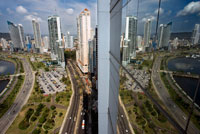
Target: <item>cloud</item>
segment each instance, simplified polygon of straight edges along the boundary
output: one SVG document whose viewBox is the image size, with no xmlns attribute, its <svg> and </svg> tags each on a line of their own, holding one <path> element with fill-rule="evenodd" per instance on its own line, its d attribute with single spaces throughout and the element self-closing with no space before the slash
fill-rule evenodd
<svg viewBox="0 0 200 134">
<path fill-rule="evenodd" d="M 38 15 L 38 13 L 36 12 L 31 13 L 34 15 Z"/>
<path fill-rule="evenodd" d="M 185 16 L 190 14 L 199 13 L 200 11 L 200 1 L 196 1 L 198 2 L 191 2 L 187 5 L 183 8 L 185 9 L 180 10 L 177 14 L 177 16 Z"/>
<path fill-rule="evenodd" d="M 43 22 L 43 20 L 39 17 L 32 15 L 26 15 L 25 17 L 24 15 L 24 20 L 31 21 L 34 19 L 38 21 L 39 22 Z"/>
<path fill-rule="evenodd" d="M 0 13 L 0 17 L 2 15 L 1 11 Z"/>
<path fill-rule="evenodd" d="M 10 8 L 6 8 L 6 11 L 10 14 L 14 13 Z"/>
<path fill-rule="evenodd" d="M 66 13 L 70 15 L 74 13 L 74 10 L 72 8 L 68 8 L 67 10 L 66 8 Z"/>
<path fill-rule="evenodd" d="M 27 9 L 22 6 L 18 6 L 16 9 L 17 12 L 21 14 L 24 14 L 28 12 Z"/>
<path fill-rule="evenodd" d="M 156 19 L 156 17 L 154 16 L 149 16 L 151 17 L 146 17 L 142 18 L 142 22 L 146 22 L 149 18 L 151 21 L 155 21 Z"/>
<path fill-rule="evenodd" d="M 164 13 L 164 9 L 160 8 L 160 15 Z M 157 16 L 158 12 L 158 10 L 157 8 L 154 12 L 154 14 L 156 14 Z"/>
</svg>

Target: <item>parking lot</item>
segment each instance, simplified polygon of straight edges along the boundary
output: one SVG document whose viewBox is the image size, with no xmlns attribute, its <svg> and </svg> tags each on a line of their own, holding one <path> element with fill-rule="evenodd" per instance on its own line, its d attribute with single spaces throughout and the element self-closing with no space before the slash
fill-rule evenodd
<svg viewBox="0 0 200 134">
<path fill-rule="evenodd" d="M 150 74 L 144 70 L 133 69 L 131 66 L 128 66 L 127 68 L 129 72 L 133 75 L 134 79 L 135 77 L 137 81 L 138 80 L 139 83 L 145 88 L 147 88 L 149 84 L 150 76 Z M 125 83 L 127 89 L 130 90 L 134 91 L 135 92 L 142 92 L 141 88 L 139 88 L 139 86 L 127 75 L 126 74 L 127 79 L 128 79 Z"/>
<path fill-rule="evenodd" d="M 40 75 L 38 76 L 38 80 L 40 88 L 43 92 L 43 94 L 55 94 L 56 92 L 60 92 L 65 90 L 66 89 L 66 85 L 65 84 L 61 82 L 61 80 L 66 74 L 66 72 L 62 69 L 55 69 L 57 70 L 47 72 L 41 71 L 40 70 Z"/>
</svg>

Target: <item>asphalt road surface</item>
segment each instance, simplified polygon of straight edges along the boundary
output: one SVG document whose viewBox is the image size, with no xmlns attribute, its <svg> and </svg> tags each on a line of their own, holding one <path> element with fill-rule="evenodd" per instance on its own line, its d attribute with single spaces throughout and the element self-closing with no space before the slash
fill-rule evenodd
<svg viewBox="0 0 200 134">
<path fill-rule="evenodd" d="M 12 105 L 0 120 L 0 134 L 4 134 L 10 126 L 15 119 L 18 114 L 19 113 L 21 109 L 27 101 L 30 95 L 32 87 L 34 83 L 34 76 L 30 65 L 28 61 L 24 58 L 22 58 L 23 66 L 24 66 L 25 78 L 24 83 L 17 96 L 13 104 Z"/>
<path fill-rule="evenodd" d="M 159 57 L 155 60 L 152 71 L 152 82 L 154 83 L 155 87 L 155 89 L 158 95 L 168 109 L 170 110 L 171 114 L 173 117 L 183 129 L 185 129 L 187 118 L 187 117 L 183 111 L 174 103 L 170 97 L 170 96 L 166 88 L 161 79 L 159 70 L 160 70 L 161 59 L 163 58 Z M 200 132 L 192 122 L 190 122 L 188 129 L 188 134 L 199 134 Z"/>
<path fill-rule="evenodd" d="M 128 121 L 126 117 L 123 109 L 121 105 L 119 103 L 118 110 L 118 115 L 117 120 L 118 118 L 117 123 L 119 130 L 119 134 L 131 134 L 130 127 L 129 129 Z"/>
<path fill-rule="evenodd" d="M 69 111 L 66 121 L 64 125 L 63 130 L 61 133 L 64 134 L 73 134 L 74 132 L 77 119 L 77 115 L 79 107 L 80 100 L 80 96 L 78 88 L 77 84 L 78 85 L 76 80 L 74 76 L 74 72 L 71 66 L 69 65 L 67 65 L 68 69 L 69 69 L 73 84 L 74 88 L 73 86 L 74 90 L 74 95 L 72 99 L 71 106 L 69 110 Z"/>
</svg>

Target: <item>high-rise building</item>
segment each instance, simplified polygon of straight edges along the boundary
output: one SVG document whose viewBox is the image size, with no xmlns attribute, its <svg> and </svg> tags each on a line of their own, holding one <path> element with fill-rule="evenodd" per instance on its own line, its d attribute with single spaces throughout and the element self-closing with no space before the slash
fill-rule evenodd
<svg viewBox="0 0 200 134">
<path fill-rule="evenodd" d="M 25 38 L 25 43 L 28 44 L 32 44 L 31 40 L 31 36 L 27 35 Z"/>
<path fill-rule="evenodd" d="M 44 48 L 48 50 L 49 48 L 50 50 L 49 44 L 49 40 L 48 36 L 44 36 L 42 39 Z"/>
<path fill-rule="evenodd" d="M 90 74 L 91 76 L 94 72 L 94 57 L 95 59 L 94 54 L 95 40 L 90 40 L 88 41 L 89 49 L 89 57 L 88 55 L 89 59 L 89 62 L 88 71 Z"/>
<path fill-rule="evenodd" d="M 1 46 L 3 51 L 9 50 L 8 49 L 8 42 L 3 38 L 1 38 Z"/>
<path fill-rule="evenodd" d="M 51 57 L 54 61 L 55 60 L 58 58 L 58 45 L 57 41 L 61 41 L 62 40 L 61 37 L 61 30 L 60 17 L 56 16 L 50 16 L 48 17 L 48 21 L 49 37 L 49 43 L 51 51 Z"/>
<path fill-rule="evenodd" d="M 128 43 L 124 43 L 126 44 L 123 46 L 122 60 L 122 64 L 123 66 L 127 66 L 128 63 L 130 63 L 130 59 L 129 50 Z"/>
<path fill-rule="evenodd" d="M 73 37 L 73 35 L 72 37 L 68 31 L 65 37 L 65 48 L 66 48 L 70 49 L 74 47 L 74 46 L 73 43 L 74 45 Z"/>
<path fill-rule="evenodd" d="M 35 47 L 37 50 L 38 51 L 39 50 L 40 51 L 42 46 L 41 45 L 42 42 L 41 41 L 40 25 L 39 24 L 34 18 L 32 21 L 32 22 L 34 34 L 35 46 Z"/>
<path fill-rule="evenodd" d="M 145 22 L 144 27 L 144 47 L 145 49 L 150 47 L 150 44 L 149 46 L 150 42 L 151 30 L 151 20 L 149 19 Z"/>
<path fill-rule="evenodd" d="M 119 85 L 120 51 L 120 43 L 122 12 L 122 5 L 123 1 L 117 0 L 98 0 L 98 9 L 97 7 L 98 12 L 97 17 L 98 15 L 97 21 L 98 19 L 98 133 L 101 134 L 116 134 L 117 132 L 117 122 L 118 110 L 119 102 L 118 104 L 119 90 Z"/>
<path fill-rule="evenodd" d="M 169 44 L 170 37 L 171 33 L 172 22 L 171 22 L 166 25 L 161 24 L 160 27 L 159 36 L 159 40 L 158 47 L 161 48 L 168 48 Z"/>
<path fill-rule="evenodd" d="M 18 24 L 19 33 L 20 39 L 20 43 L 23 49 L 25 48 L 25 44 L 24 31 L 22 24 Z"/>
<path fill-rule="evenodd" d="M 176 49 L 177 49 L 179 42 L 178 41 L 178 37 L 176 37 L 173 41 L 172 45 L 173 43 L 173 48 Z"/>
<path fill-rule="evenodd" d="M 137 36 L 137 42 L 138 50 L 140 51 L 144 51 L 144 45 L 142 43 L 142 36 Z"/>
<path fill-rule="evenodd" d="M 78 48 L 76 52 L 77 53 L 76 60 L 78 64 L 79 67 L 83 73 L 88 73 L 88 64 L 89 60 L 88 56 L 89 50 L 88 46 L 88 42 L 91 36 L 91 22 L 90 11 L 87 9 L 83 9 L 85 10 L 81 12 L 77 19 L 77 27 L 78 43 Z"/>
<path fill-rule="evenodd" d="M 130 57 L 131 58 L 135 58 L 136 56 L 137 40 L 137 18 L 133 16 L 128 16 L 126 17 L 126 21 L 125 36 L 125 40 L 128 41 L 128 45 L 130 50 L 129 49 Z"/>
<path fill-rule="evenodd" d="M 195 24 L 195 25 L 192 35 L 192 45 L 195 45 L 200 44 L 200 24 Z"/>
<path fill-rule="evenodd" d="M 22 50 L 23 48 L 23 44 L 22 44 L 20 36 L 22 36 L 22 34 L 20 35 L 19 29 L 17 25 L 9 21 L 7 21 L 8 25 L 9 32 L 12 42 L 14 51 Z"/>
<path fill-rule="evenodd" d="M 49 41 L 51 52 L 51 57 L 53 60 L 57 60 L 60 65 L 64 68 L 65 66 L 64 51 L 64 47 L 62 42 L 61 33 L 61 28 L 60 17 L 56 16 L 50 16 L 48 17 L 48 21 L 49 37 Z"/>
</svg>

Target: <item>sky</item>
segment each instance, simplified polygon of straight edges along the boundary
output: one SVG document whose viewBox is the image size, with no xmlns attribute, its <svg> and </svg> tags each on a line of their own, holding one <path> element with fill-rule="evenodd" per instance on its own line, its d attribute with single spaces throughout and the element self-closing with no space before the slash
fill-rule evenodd
<svg viewBox="0 0 200 134">
<path fill-rule="evenodd" d="M 22 24 L 24 28 L 24 32 L 28 34 L 33 34 L 33 30 L 31 20 L 34 18 L 39 21 L 40 25 L 41 33 L 44 34 L 48 34 L 48 26 L 47 22 L 48 16 L 56 15 L 60 16 L 61 20 L 61 28 L 63 33 L 66 34 L 68 30 L 72 34 L 76 34 L 76 26 L 77 28 L 76 18 L 80 13 L 82 11 L 86 8 L 88 8 L 91 12 L 92 23 L 92 27 L 95 27 L 96 23 L 96 0 L 1 0 L 0 3 L 0 32 L 8 32 L 7 20 L 8 20 L 16 24 Z"/>
<path fill-rule="evenodd" d="M 7 20 L 8 20 L 16 24 L 22 24 L 24 27 L 24 32 L 28 34 L 32 34 L 33 32 L 31 21 L 32 19 L 36 19 L 39 21 L 42 34 L 48 34 L 48 27 L 47 20 L 48 16 L 54 15 L 58 15 L 61 19 L 61 23 L 62 33 L 66 34 L 68 30 L 70 33 L 75 35 L 77 33 L 76 26 L 77 28 L 76 18 L 80 13 L 82 11 L 87 7 L 91 12 L 91 20 L 92 28 L 94 28 L 96 24 L 96 16 L 97 0 L 1 0 L 0 5 L 0 32 L 8 32 Z M 200 0 L 162 0 L 160 12 L 161 12 L 159 24 L 166 24 L 172 20 L 172 32 L 191 32 L 194 27 L 195 23 L 200 23 Z M 152 32 L 155 32 L 156 19 L 157 15 L 158 7 L 158 0 L 139 0 L 138 21 L 138 34 L 143 34 L 144 30 L 144 24 L 147 19 L 152 19 Z M 137 10 L 138 0 L 131 0 L 122 10 L 122 32 L 125 24 L 125 19 L 126 15 L 130 15 L 137 16 Z M 123 0 L 124 5 L 128 0 Z"/>
<path fill-rule="evenodd" d="M 159 25 L 162 24 L 166 24 L 170 22 L 172 22 L 172 32 L 192 32 L 193 28 L 196 23 L 200 24 L 200 0 L 161 0 L 161 5 L 160 14 Z M 155 33 L 158 8 L 158 0 L 139 0 L 139 5 L 138 12 L 137 11 L 138 0 L 131 0 L 126 7 L 123 8 L 122 19 L 123 17 L 123 22 L 125 22 L 126 15 L 130 15 L 137 16 L 137 12 L 138 14 L 138 32 L 136 33 L 143 35 L 144 31 L 144 24 L 147 19 L 151 19 L 152 21 L 152 30 L 151 28 L 152 33 Z M 125 23 L 122 23 L 124 28 L 125 27 Z M 125 4 L 128 0 L 127 0 L 123 3 Z M 123 27 L 122 32 L 125 31 Z"/>
</svg>

